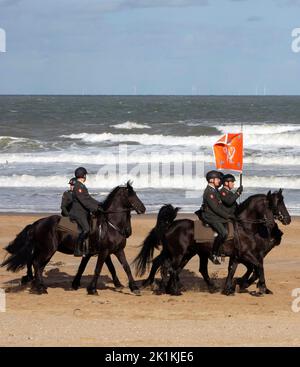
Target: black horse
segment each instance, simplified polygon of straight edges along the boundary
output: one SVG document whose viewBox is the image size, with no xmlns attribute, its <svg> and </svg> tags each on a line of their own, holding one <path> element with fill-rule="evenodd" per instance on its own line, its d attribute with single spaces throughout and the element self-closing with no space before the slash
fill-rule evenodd
<svg viewBox="0 0 300 367">
<path fill-rule="evenodd" d="M 271 293 L 267 288 L 265 283 L 263 261 L 264 257 L 272 248 L 280 243 L 282 233 L 278 228 L 275 219 L 279 219 L 285 225 L 291 222 L 290 216 L 285 206 L 281 188 L 278 192 L 254 195 L 245 200 L 239 207 L 236 213 L 237 219 L 235 226 L 235 239 L 224 242 L 223 251 L 230 258 L 228 275 L 223 293 L 228 295 L 234 292 L 235 285 L 232 281 L 238 262 L 244 264 L 247 268 L 246 274 L 237 281 L 241 288 L 245 289 L 258 278 L 259 293 Z M 144 286 L 152 284 L 157 270 L 161 267 L 162 279 L 162 285 L 167 284 L 166 291 L 171 294 L 177 295 L 181 294 L 178 279 L 179 273 L 192 257 L 198 254 L 200 258 L 200 266 L 199 270 L 212 293 L 217 289 L 208 274 L 208 261 L 212 248 L 212 242 L 197 244 L 194 240 L 194 222 L 188 219 L 174 220 L 179 208 L 173 208 L 170 204 L 162 207 L 159 213 L 156 226 L 149 234 L 144 241 L 140 251 L 134 261 L 138 275 L 143 275 L 152 259 L 155 248 L 162 247 L 161 253 L 154 259 L 149 276 L 144 282 Z M 248 278 L 253 273 L 252 278 Z"/>
<path fill-rule="evenodd" d="M 126 186 L 119 186 L 113 189 L 106 199 L 103 204 L 103 213 L 100 212 L 95 215 L 93 229 L 90 234 L 89 238 L 89 242 L 92 248 L 96 249 L 98 257 L 93 280 L 87 288 L 88 294 L 97 294 L 97 281 L 105 261 L 112 275 L 115 286 L 120 287 L 122 286 L 118 278 L 109 254 L 115 254 L 122 265 L 128 277 L 130 290 L 138 294 L 139 290 L 132 276 L 130 268 L 126 259 L 124 249 L 126 245 L 126 239 L 131 233 L 130 213 L 133 210 L 140 214 L 145 212 L 145 207 L 138 197 L 130 183 L 128 181 Z M 57 214 L 38 220 L 32 224 L 25 227 L 17 236 L 6 248 L 10 256 L 3 262 L 1 266 L 7 266 L 7 270 L 15 272 L 27 266 L 27 275 L 22 278 L 23 284 L 33 279 L 33 291 L 39 294 L 47 293 L 47 289 L 43 281 L 42 274 L 46 266 L 56 251 L 66 254 L 73 255 L 76 241 L 76 235 L 71 234 L 67 234 L 59 229 L 58 224 L 61 217 Z M 80 284 L 80 278 L 91 256 L 91 255 L 82 258 L 78 272 L 72 284 L 74 289 L 78 288 Z M 32 265 L 34 269 L 34 278 L 32 272 Z"/>
</svg>

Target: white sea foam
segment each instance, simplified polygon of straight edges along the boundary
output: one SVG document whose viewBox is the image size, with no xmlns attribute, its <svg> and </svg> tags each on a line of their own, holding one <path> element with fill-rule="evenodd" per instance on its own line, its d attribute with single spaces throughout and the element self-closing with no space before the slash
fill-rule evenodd
<svg viewBox="0 0 300 367">
<path fill-rule="evenodd" d="M 130 121 L 126 121 L 126 122 L 114 125 L 110 125 L 110 127 L 112 127 L 116 129 L 129 129 L 127 130 L 136 129 L 150 129 L 151 127 L 149 125 L 145 124 L 141 124 L 134 122 Z"/>
<path fill-rule="evenodd" d="M 104 133 L 98 134 L 80 133 L 78 134 L 62 135 L 61 137 L 70 139 L 84 141 L 82 142 L 94 144 L 92 143 L 110 142 L 119 143 L 134 142 L 143 145 L 179 146 L 185 146 L 212 147 L 221 136 L 182 136 L 155 134 L 120 134 Z M 266 147 L 300 147 L 300 129 L 299 131 L 278 133 L 274 134 L 248 134 L 244 136 L 244 142 L 245 148 L 254 148 L 263 150 Z"/>
<path fill-rule="evenodd" d="M 151 151 L 147 153 L 142 151 L 128 152 L 127 156 L 112 151 L 99 153 L 91 152 L 87 153 L 75 152 L 60 152 L 26 153 L 6 153 L 0 154 L 0 164 L 4 165 L 17 163 L 22 164 L 42 164 L 61 163 L 102 165 L 115 164 L 158 163 L 156 162 L 167 163 L 202 162 L 209 163 L 214 162 L 213 153 L 209 154 L 204 154 L 194 151 L 189 153 L 184 151 L 180 152 L 171 152 L 167 150 L 158 151 Z M 300 165 L 300 156 L 295 154 L 282 154 L 274 155 L 269 153 L 264 155 L 258 156 L 254 154 L 253 155 L 244 157 L 244 163 L 265 166 L 272 166 L 276 165 L 285 166 L 295 166 Z"/>
<path fill-rule="evenodd" d="M 166 177 L 162 177 L 158 175 L 148 175 L 147 173 L 138 175 L 129 174 L 121 175 L 116 174 L 102 175 L 96 175 L 90 174 L 87 183 L 87 187 L 94 189 L 110 189 L 115 186 L 125 183 L 128 179 L 133 180 L 133 188 L 142 189 L 150 188 L 167 189 L 198 190 L 204 189 L 207 183 L 204 177 L 196 177 L 189 175 L 181 175 Z M 69 177 L 65 176 L 43 176 L 21 175 L 14 175 L 10 176 L 0 176 L 0 187 L 30 187 L 59 188 L 66 187 Z M 250 176 L 243 176 L 243 184 L 245 188 L 257 188 L 268 189 L 277 188 L 300 189 L 300 177 L 282 176 L 283 177 L 275 176 L 266 177 Z"/>
<path fill-rule="evenodd" d="M 268 123 L 264 124 L 253 124 L 245 123 L 243 126 L 243 134 L 260 134 L 264 135 L 277 134 L 287 132 L 300 131 L 300 125 L 294 124 L 272 124 Z M 233 133 L 237 133 L 241 131 L 241 124 L 235 125 L 222 125 L 224 126 L 217 125 L 213 126 L 223 133 L 227 133 L 231 132 Z"/>
</svg>

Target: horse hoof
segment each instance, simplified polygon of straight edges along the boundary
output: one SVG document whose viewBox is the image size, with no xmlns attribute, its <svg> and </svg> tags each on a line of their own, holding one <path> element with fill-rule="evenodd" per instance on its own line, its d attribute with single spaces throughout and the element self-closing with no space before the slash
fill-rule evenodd
<svg viewBox="0 0 300 367">
<path fill-rule="evenodd" d="M 131 292 L 137 296 L 141 296 L 141 293 L 139 289 L 136 289 Z"/>
<path fill-rule="evenodd" d="M 251 291 L 250 294 L 252 296 L 259 297 L 263 296 L 263 293 L 261 292 Z"/>
<path fill-rule="evenodd" d="M 170 290 L 166 292 L 168 293 L 167 294 L 171 295 L 172 296 L 181 296 L 182 295 L 182 291 L 181 293 L 178 289 L 178 291 Z"/>
<path fill-rule="evenodd" d="M 211 293 L 212 294 L 218 292 L 219 290 L 219 288 L 215 286 L 210 286 L 208 287 L 209 293 Z"/>
<path fill-rule="evenodd" d="M 88 295 L 98 295 L 98 291 L 95 289 L 89 289 L 88 287 L 87 291 Z"/>
<path fill-rule="evenodd" d="M 270 294 L 273 295 L 273 292 L 269 289 L 267 288 L 266 290 L 266 294 Z"/>
<path fill-rule="evenodd" d="M 230 296 L 234 296 L 235 294 L 235 292 L 231 289 L 224 289 L 222 292 L 223 295 Z"/>
<path fill-rule="evenodd" d="M 119 281 L 118 283 L 114 283 L 114 285 L 117 290 L 121 290 L 125 288 L 124 287 Z"/>
<path fill-rule="evenodd" d="M 30 293 L 33 294 L 40 295 L 44 294 L 48 294 L 47 289 L 45 288 L 34 288 L 32 289 L 31 289 Z"/>
<path fill-rule="evenodd" d="M 80 285 L 80 283 L 78 283 L 72 282 L 72 289 L 74 290 L 78 290 Z"/>
</svg>

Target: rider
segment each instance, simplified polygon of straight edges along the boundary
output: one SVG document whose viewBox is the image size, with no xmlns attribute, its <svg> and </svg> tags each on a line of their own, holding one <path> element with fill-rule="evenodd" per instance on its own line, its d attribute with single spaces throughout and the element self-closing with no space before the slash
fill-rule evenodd
<svg viewBox="0 0 300 367">
<path fill-rule="evenodd" d="M 228 214 L 230 214 L 234 215 L 237 207 L 237 205 L 236 201 L 240 196 L 243 191 L 243 186 L 241 185 L 234 193 L 232 190 L 234 187 L 234 182 L 236 181 L 235 177 L 231 174 L 224 174 L 222 182 L 223 182 L 223 186 L 219 191 L 221 195 L 221 199 L 224 206 L 224 208 Z"/>
<path fill-rule="evenodd" d="M 228 235 L 227 229 L 225 225 L 228 221 L 228 219 L 233 219 L 235 218 L 233 214 L 228 214 L 223 205 L 221 200 L 220 193 L 217 188 L 220 187 L 223 175 L 220 171 L 211 170 L 206 175 L 206 179 L 208 184 L 203 194 L 203 202 L 202 206 L 203 210 L 202 215 L 203 220 L 211 226 L 218 234 L 214 241 L 213 246 L 211 260 L 214 264 L 220 264 L 218 257 L 219 248 L 225 241 Z"/>
<path fill-rule="evenodd" d="M 61 202 L 61 215 L 65 217 L 68 217 L 72 206 L 73 200 L 72 192 L 75 184 L 76 182 L 76 178 L 74 177 L 69 180 L 69 184 L 70 186 L 69 190 L 65 191 L 63 194 Z"/>
<path fill-rule="evenodd" d="M 91 197 L 84 183 L 86 180 L 87 170 L 83 167 L 78 167 L 75 171 L 76 182 L 74 186 L 73 193 L 73 204 L 70 213 L 70 217 L 76 221 L 79 225 L 82 231 L 79 235 L 76 244 L 74 252 L 74 256 L 82 256 L 83 254 L 82 250 L 84 242 L 88 236 L 90 231 L 89 224 L 89 217 L 91 212 L 96 212 L 101 204 L 101 203 Z"/>
</svg>

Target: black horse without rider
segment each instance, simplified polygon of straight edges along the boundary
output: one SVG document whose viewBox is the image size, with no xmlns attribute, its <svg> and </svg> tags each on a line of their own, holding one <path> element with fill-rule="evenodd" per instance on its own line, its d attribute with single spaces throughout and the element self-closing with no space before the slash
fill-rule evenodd
<svg viewBox="0 0 300 367">
<path fill-rule="evenodd" d="M 281 188 L 278 192 L 254 195 L 245 200 L 238 208 L 236 214 L 237 219 L 235 223 L 235 236 L 233 240 L 227 240 L 222 247 L 225 255 L 230 257 L 227 277 L 223 293 L 227 295 L 234 293 L 235 285 L 232 278 L 239 262 L 247 266 L 247 273 L 237 281 L 241 289 L 245 289 L 258 278 L 258 294 L 271 293 L 266 286 L 263 261 L 265 256 L 272 248 L 280 243 L 282 234 L 274 219 L 280 220 L 285 225 L 290 223 L 291 219 L 284 202 Z M 166 292 L 175 295 L 181 295 L 178 274 L 192 257 L 198 254 L 200 258 L 200 266 L 199 270 L 212 293 L 217 289 L 208 274 L 208 261 L 212 248 L 212 242 L 196 243 L 194 239 L 194 221 L 189 219 L 175 220 L 178 209 L 169 204 L 162 207 L 158 215 L 156 227 L 152 229 L 142 244 L 141 249 L 134 261 L 138 275 L 143 275 L 153 258 L 154 248 L 161 248 L 161 252 L 153 261 L 149 276 L 144 282 L 144 286 L 152 284 L 157 270 L 161 267 L 162 285 L 166 285 Z"/>
<path fill-rule="evenodd" d="M 97 212 L 95 219 L 96 224 L 90 234 L 89 241 L 92 247 L 96 249 L 98 256 L 93 279 L 87 288 L 88 294 L 97 294 L 97 281 L 104 263 L 106 263 L 112 275 L 115 287 L 121 287 L 122 286 L 118 278 L 109 254 L 115 254 L 122 265 L 129 279 L 129 286 L 132 292 L 138 294 L 139 290 L 132 276 L 130 268 L 125 255 L 124 249 L 126 245 L 126 239 L 131 233 L 131 211 L 134 210 L 139 214 L 144 213 L 146 209 L 134 190 L 130 182 L 125 186 L 119 186 L 112 190 L 106 199 L 103 204 L 103 212 Z M 48 292 L 43 280 L 42 274 L 46 266 L 56 251 L 66 254 L 73 255 L 74 251 L 74 246 L 77 238 L 76 234 L 67 234 L 59 229 L 58 224 L 61 218 L 58 214 L 37 220 L 32 224 L 25 227 L 17 236 L 6 248 L 10 256 L 3 262 L 1 266 L 7 266 L 7 270 L 15 272 L 27 266 L 27 275 L 22 278 L 23 284 L 29 281 L 33 280 L 33 290 L 39 294 Z M 72 284 L 73 288 L 76 289 L 80 286 L 80 279 L 89 260 L 91 255 L 82 258 L 77 274 Z M 34 269 L 34 278 L 32 272 L 32 265 Z M 102 228 L 106 228 L 105 232 Z"/>
</svg>

